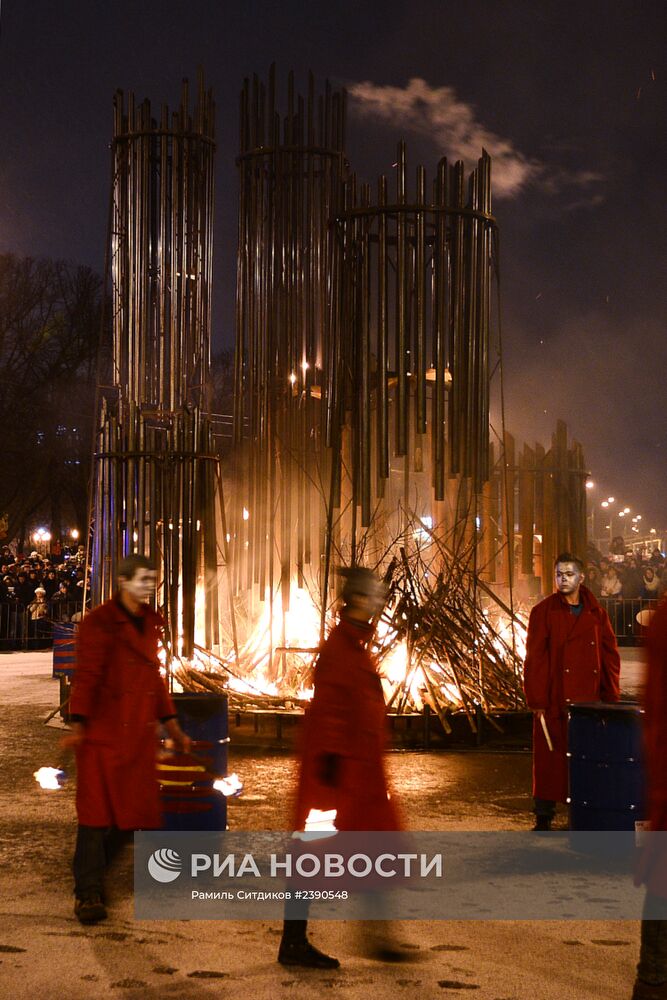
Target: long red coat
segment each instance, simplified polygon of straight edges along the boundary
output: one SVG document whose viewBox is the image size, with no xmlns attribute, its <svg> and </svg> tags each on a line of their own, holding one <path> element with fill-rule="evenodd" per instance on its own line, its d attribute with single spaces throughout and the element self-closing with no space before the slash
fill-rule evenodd
<svg viewBox="0 0 667 1000">
<path fill-rule="evenodd" d="M 549 751 L 540 721 L 535 717 L 533 725 L 533 794 L 536 798 L 565 802 L 568 794 L 567 743 L 567 711 L 570 704 L 600 701 L 615 702 L 620 698 L 620 659 L 614 634 L 607 614 L 587 588 L 579 588 L 584 607 L 578 617 L 572 614 L 564 597 L 556 592 L 532 608 L 528 626 L 527 649 L 524 667 L 524 688 L 528 707 L 533 710 L 543 709 L 554 750 Z"/>
<path fill-rule="evenodd" d="M 364 646 L 372 631 L 341 619 L 322 647 L 315 669 L 314 696 L 305 716 L 302 743 L 302 760 L 296 807 L 295 829 L 302 831 L 311 808 L 337 811 L 335 825 L 340 831 L 394 831 L 401 828 L 394 802 L 389 798 L 383 758 L 386 741 L 386 709 L 380 680 L 373 659 Z M 335 754 L 341 757 L 340 775 L 335 789 L 322 785 L 318 775 L 318 765 L 322 754 Z"/>
<path fill-rule="evenodd" d="M 646 639 L 646 647 L 648 663 L 644 696 L 644 741 L 647 790 L 648 821 L 652 832 L 667 831 L 667 598 L 663 598 L 651 620 Z M 667 899 L 667 853 L 662 838 L 651 838 L 641 862 L 638 881 L 646 881 L 649 892 Z"/>
<path fill-rule="evenodd" d="M 144 630 L 142 635 L 119 603 L 112 598 L 84 617 L 78 633 L 77 656 L 70 705 L 70 714 L 85 716 L 85 740 L 77 750 L 77 811 L 79 824 L 99 827 L 114 825 L 121 829 L 152 829 L 162 826 L 156 766 L 157 735 L 156 721 L 177 714 L 159 670 L 158 649 L 162 618 L 149 608 L 143 609 Z"/>
</svg>

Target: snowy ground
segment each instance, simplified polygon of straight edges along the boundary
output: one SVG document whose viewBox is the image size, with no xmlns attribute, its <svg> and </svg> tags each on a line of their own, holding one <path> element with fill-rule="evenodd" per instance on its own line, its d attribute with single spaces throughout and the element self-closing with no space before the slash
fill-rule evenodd
<svg viewBox="0 0 667 1000">
<path fill-rule="evenodd" d="M 476 996 L 483 1000 L 619 1000 L 630 997 L 638 946 L 637 922 L 405 922 L 396 925 L 399 940 L 416 962 L 397 966 L 379 965 L 359 956 L 358 925 L 312 922 L 313 941 L 341 959 L 341 970 L 323 973 L 283 969 L 275 961 L 280 926 L 266 922 L 138 922 L 133 919 L 131 854 L 126 855 L 110 887 L 110 917 L 105 923 L 86 930 L 72 915 L 70 863 L 75 825 L 73 787 L 52 794 L 37 789 L 31 775 L 39 765 L 68 763 L 57 745 L 62 734 L 42 722 L 57 703 L 59 685 L 50 678 L 50 653 L 0 655 L 0 682 L 4 709 L 0 721 L 0 798 L 0 996 L 36 1000 L 95 1000 L 102 997 L 193 1000 L 236 995 L 253 998 L 337 996 L 373 1000 L 386 997 L 435 998 Z M 528 821 L 530 760 L 528 753 L 432 753 L 393 753 L 388 764 L 412 829 L 522 829 Z M 243 775 L 246 791 L 244 797 L 231 804 L 229 822 L 235 830 L 287 828 L 295 766 L 290 754 L 244 752 L 233 756 L 230 766 Z M 636 693 L 640 679 L 640 658 L 634 650 L 624 650 L 623 689 L 628 696 Z"/>
</svg>

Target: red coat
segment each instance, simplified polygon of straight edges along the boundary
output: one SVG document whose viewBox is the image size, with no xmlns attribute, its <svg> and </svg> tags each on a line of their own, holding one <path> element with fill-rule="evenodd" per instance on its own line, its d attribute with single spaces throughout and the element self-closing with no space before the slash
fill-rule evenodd
<svg viewBox="0 0 667 1000">
<path fill-rule="evenodd" d="M 177 714 L 159 670 L 158 645 L 162 623 L 160 616 L 148 608 L 143 611 L 144 630 L 142 635 L 118 602 L 112 598 L 84 617 L 78 633 L 77 660 L 70 703 L 70 713 L 86 718 L 85 740 L 77 751 L 77 811 L 79 824 L 93 826 L 116 826 L 121 829 L 159 828 L 162 824 L 156 768 L 157 721 Z"/>
<path fill-rule="evenodd" d="M 568 794 L 567 751 L 567 711 L 570 704 L 600 701 L 615 702 L 620 698 L 620 659 L 614 634 L 607 614 L 587 588 L 579 588 L 584 607 L 578 617 L 572 614 L 564 597 L 556 592 L 535 606 L 530 613 L 524 669 L 524 688 L 528 706 L 533 710 L 542 709 L 554 749 L 549 751 L 540 721 L 535 717 L 533 725 L 533 794 L 536 798 L 565 802 Z"/>
<path fill-rule="evenodd" d="M 647 788 L 647 815 L 651 831 L 667 831 L 667 598 L 663 598 L 651 620 L 646 639 L 648 665 L 644 695 L 644 741 Z M 667 899 L 667 859 L 662 837 L 656 838 L 651 837 L 641 859 L 638 881 L 645 881 L 650 892 Z"/>
<path fill-rule="evenodd" d="M 295 829 L 304 830 L 306 817 L 312 808 L 323 810 L 337 809 L 336 828 L 342 831 L 391 831 L 400 829 L 396 808 L 389 798 L 383 758 L 386 740 L 386 709 L 380 680 L 373 660 L 364 646 L 371 633 L 370 627 L 360 627 L 342 618 L 322 647 L 315 669 L 314 696 L 305 716 L 302 743 L 302 760 L 296 807 Z M 335 754 L 341 757 L 339 778 L 335 788 L 323 785 L 317 772 L 322 754 Z"/>
</svg>

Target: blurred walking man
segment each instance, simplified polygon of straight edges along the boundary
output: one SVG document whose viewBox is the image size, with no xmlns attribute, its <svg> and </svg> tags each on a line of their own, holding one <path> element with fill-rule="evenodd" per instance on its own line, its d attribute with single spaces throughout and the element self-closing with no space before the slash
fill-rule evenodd
<svg viewBox="0 0 667 1000">
<path fill-rule="evenodd" d="M 567 743 L 567 713 L 569 704 L 600 701 L 617 702 L 620 696 L 620 659 L 614 634 L 608 616 L 588 588 L 583 585 L 583 563 L 578 557 L 566 552 L 558 556 L 555 565 L 556 592 L 536 605 L 530 613 L 524 669 L 524 687 L 527 704 L 533 712 L 533 783 L 535 830 L 542 831 L 550 830 L 557 802 L 565 803 L 568 795 Z"/>
<path fill-rule="evenodd" d="M 76 749 L 78 830 L 73 866 L 75 882 L 75 913 L 82 924 L 96 923 L 107 916 L 103 892 L 104 871 L 119 848 L 133 830 L 159 828 L 162 824 L 156 767 L 157 724 L 162 722 L 171 738 L 186 752 L 191 742 L 178 725 L 174 705 L 159 671 L 158 648 L 163 619 L 146 605 L 155 589 L 156 573 L 148 558 L 132 554 L 121 561 L 118 569 L 119 592 L 84 617 L 79 629 L 76 666 L 70 703 L 71 735 L 63 743 Z"/>
<path fill-rule="evenodd" d="M 387 597 L 386 585 L 367 568 L 351 567 L 340 571 L 345 580 L 340 618 L 321 649 L 314 672 L 314 696 L 305 716 L 302 746 L 302 758 L 296 810 L 295 830 L 304 830 L 310 810 L 336 811 L 335 828 L 340 831 L 397 831 L 400 827 L 394 801 L 389 797 L 384 765 L 384 750 L 386 739 L 386 710 L 381 682 L 375 663 L 366 646 L 374 631 L 373 621 L 381 612 Z M 306 939 L 308 904 L 286 905 L 285 919 L 278 960 L 282 965 L 337 969 L 339 961 L 319 951 Z M 396 960 L 396 956 L 378 948 L 375 958 Z"/>
</svg>

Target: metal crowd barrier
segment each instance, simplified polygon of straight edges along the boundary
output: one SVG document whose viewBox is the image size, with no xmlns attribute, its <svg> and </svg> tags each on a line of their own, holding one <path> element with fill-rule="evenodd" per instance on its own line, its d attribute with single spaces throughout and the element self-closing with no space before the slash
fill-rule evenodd
<svg viewBox="0 0 667 1000">
<path fill-rule="evenodd" d="M 0 602 L 0 653 L 5 652 L 50 649 L 53 645 L 54 625 L 71 621 L 73 616 L 80 614 L 82 609 L 81 601 L 52 602 L 47 602 L 48 616 L 40 619 L 33 619 L 27 607 L 17 602 Z"/>
<path fill-rule="evenodd" d="M 656 599 L 639 598 L 635 599 L 622 598 L 607 598 L 603 597 L 598 600 L 608 615 L 618 643 L 622 646 L 633 646 L 640 645 L 646 632 L 646 624 L 643 620 L 644 616 L 638 618 L 642 612 L 654 611 L 660 601 Z"/>
</svg>

